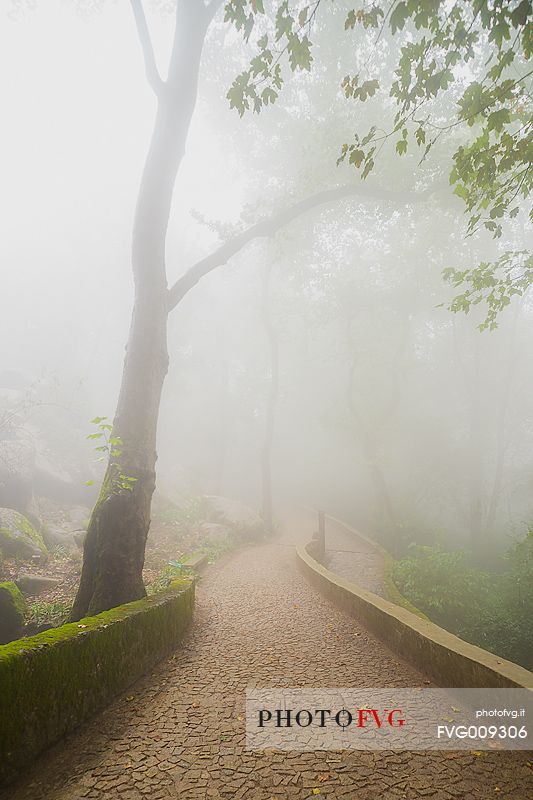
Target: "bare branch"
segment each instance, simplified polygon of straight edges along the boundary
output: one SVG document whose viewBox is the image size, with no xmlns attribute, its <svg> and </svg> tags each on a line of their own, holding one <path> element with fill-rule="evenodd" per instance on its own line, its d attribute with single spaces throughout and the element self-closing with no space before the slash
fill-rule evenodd
<svg viewBox="0 0 533 800">
<path fill-rule="evenodd" d="M 145 16 L 142 0 L 130 0 L 134 16 L 139 39 L 142 48 L 145 66 L 146 76 L 149 84 L 158 97 L 164 84 L 159 73 L 156 62 L 152 43 Z"/>
<path fill-rule="evenodd" d="M 418 193 L 408 192 L 391 192 L 366 186 L 359 182 L 319 192 L 253 225 L 224 244 L 208 256 L 202 259 L 186 271 L 168 291 L 169 311 L 175 308 L 187 293 L 206 275 L 218 267 L 223 265 L 247 244 L 256 238 L 271 237 L 280 229 L 307 212 L 322 205 L 355 195 L 368 199 L 401 203 L 418 202 L 425 200 L 435 189 Z"/>
</svg>

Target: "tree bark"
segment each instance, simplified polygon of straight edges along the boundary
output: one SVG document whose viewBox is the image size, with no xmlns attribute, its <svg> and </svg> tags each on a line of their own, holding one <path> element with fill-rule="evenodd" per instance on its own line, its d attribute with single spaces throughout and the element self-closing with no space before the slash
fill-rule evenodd
<svg viewBox="0 0 533 800">
<path fill-rule="evenodd" d="M 85 542 L 82 575 L 70 619 L 75 620 L 145 596 L 142 574 L 146 540 L 150 523 L 151 498 L 155 487 L 156 441 L 158 413 L 162 389 L 168 366 L 167 337 L 168 295 L 165 260 L 165 243 L 175 181 L 185 149 L 187 135 L 196 100 L 198 73 L 203 43 L 210 16 L 199 0 L 178 0 L 175 33 L 167 82 L 161 82 L 157 92 L 158 106 L 152 138 L 142 177 L 134 220 L 132 244 L 132 264 L 135 287 L 134 306 L 112 436 L 121 438 L 121 456 L 110 458 L 99 499 L 92 513 Z M 130 490 L 119 487 L 122 476 L 134 478 Z"/>
</svg>

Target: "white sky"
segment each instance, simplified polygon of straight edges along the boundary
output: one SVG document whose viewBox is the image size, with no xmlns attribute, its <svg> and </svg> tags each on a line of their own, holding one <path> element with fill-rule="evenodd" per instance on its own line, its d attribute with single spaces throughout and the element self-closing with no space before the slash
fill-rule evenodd
<svg viewBox="0 0 533 800">
<path fill-rule="evenodd" d="M 61 0 L 38 0 L 32 10 L 8 0 L 0 0 L 0 221 L 0 365 L 34 370 L 75 368 L 82 373 L 96 366 L 93 360 L 109 360 L 109 379 L 116 384 L 130 316 L 131 278 L 129 258 L 131 224 L 139 180 L 151 132 L 156 102 L 145 80 L 144 67 L 128 0 L 106 0 L 100 12 L 80 13 L 83 3 Z M 188 215 L 190 208 L 222 221 L 239 217 L 243 182 L 221 150 L 216 130 L 206 122 L 207 105 L 200 95 L 185 160 L 180 173 L 168 241 L 169 284 L 190 263 L 210 250 L 215 238 Z M 159 63 L 164 73 L 174 24 L 172 17 L 152 10 L 148 1 L 146 9 Z M 222 95 L 215 113 L 227 115 L 228 125 L 241 124 Z"/>
</svg>

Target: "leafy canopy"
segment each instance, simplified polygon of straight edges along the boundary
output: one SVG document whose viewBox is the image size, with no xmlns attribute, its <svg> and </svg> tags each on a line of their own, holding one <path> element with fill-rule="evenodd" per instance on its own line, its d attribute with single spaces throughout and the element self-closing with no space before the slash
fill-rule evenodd
<svg viewBox="0 0 533 800">
<path fill-rule="evenodd" d="M 503 223 L 519 215 L 520 203 L 531 193 L 533 152 L 531 100 L 528 83 L 533 71 L 528 65 L 533 49 L 532 0 L 394 0 L 388 3 L 366 1 L 347 13 L 341 35 L 352 35 L 359 29 L 375 31 L 376 43 L 385 32 L 402 39 L 398 62 L 393 75 L 372 74 L 367 64 L 364 72 L 347 73 L 340 85 L 347 101 L 364 102 L 380 92 L 387 92 L 397 109 L 389 130 L 374 128 L 354 134 L 353 141 L 341 144 L 338 163 L 347 162 L 365 179 L 372 171 L 381 148 L 391 138 L 400 157 L 414 147 L 424 162 L 435 143 L 444 135 L 462 127 L 468 139 L 455 150 L 449 178 L 455 192 L 466 204 L 469 235 L 483 225 L 496 238 L 502 237 Z M 257 112 L 276 101 L 283 87 L 287 66 L 292 72 L 312 70 L 312 35 L 314 19 L 328 6 L 326 0 L 304 1 L 272 0 L 266 13 L 263 0 L 228 0 L 224 16 L 248 41 L 255 28 L 260 30 L 255 42 L 256 52 L 247 69 L 237 76 L 228 92 L 229 104 L 242 116 L 248 109 Z M 498 302 L 494 302 L 494 288 L 497 283 L 502 299 L 523 293 L 529 285 L 531 266 L 523 270 L 524 256 L 510 251 L 497 261 L 479 266 L 487 285 L 476 274 L 448 271 L 447 276 L 455 285 L 474 282 L 476 294 L 467 289 L 452 309 L 468 311 L 472 300 L 487 300 L 489 311 L 484 327 L 495 327 Z M 443 119 L 441 106 L 436 102 L 447 91 L 451 114 Z"/>
</svg>

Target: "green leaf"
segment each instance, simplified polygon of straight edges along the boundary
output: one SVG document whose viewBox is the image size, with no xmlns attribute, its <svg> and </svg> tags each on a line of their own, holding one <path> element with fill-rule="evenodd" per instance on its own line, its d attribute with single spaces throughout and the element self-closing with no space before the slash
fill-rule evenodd
<svg viewBox="0 0 533 800">
<path fill-rule="evenodd" d="M 364 102 L 368 97 L 372 97 L 376 92 L 379 87 L 379 81 L 375 79 L 371 80 L 364 81 L 362 85 L 354 90 L 353 96 L 358 98 Z"/>
<path fill-rule="evenodd" d="M 357 20 L 356 13 L 354 10 L 350 10 L 346 18 L 344 26 L 345 30 L 352 29 L 354 28 Z"/>
<path fill-rule="evenodd" d="M 288 3 L 283 1 L 278 8 L 276 15 L 275 25 L 276 31 L 276 41 L 278 41 L 284 36 L 286 36 L 292 32 L 294 22 L 294 18 L 288 13 Z"/>
<path fill-rule="evenodd" d="M 360 149 L 353 149 L 350 154 L 349 159 L 349 163 L 355 166 L 356 168 L 360 167 L 365 157 L 364 151 Z"/>
<path fill-rule="evenodd" d="M 402 0 L 394 9 L 390 17 L 389 23 L 393 36 L 398 30 L 402 30 L 409 15 L 409 11 L 406 3 Z"/>
<path fill-rule="evenodd" d="M 426 142 L 426 136 L 425 131 L 422 126 L 421 126 L 416 129 L 415 134 L 415 139 L 418 145 L 420 146 Z"/>
<path fill-rule="evenodd" d="M 487 121 L 487 126 L 489 131 L 494 130 L 497 132 L 500 132 L 506 124 L 510 123 L 510 112 L 508 108 L 503 108 L 489 114 Z"/>
</svg>

